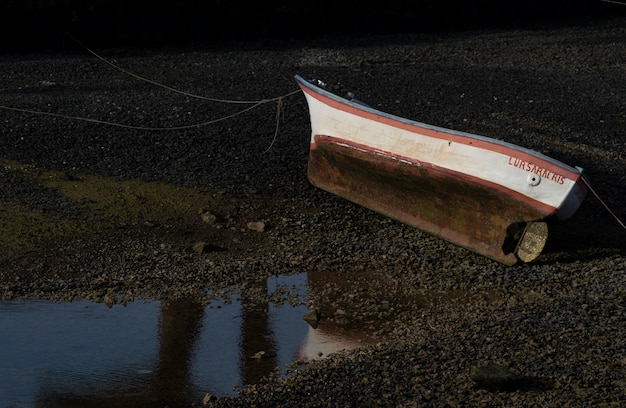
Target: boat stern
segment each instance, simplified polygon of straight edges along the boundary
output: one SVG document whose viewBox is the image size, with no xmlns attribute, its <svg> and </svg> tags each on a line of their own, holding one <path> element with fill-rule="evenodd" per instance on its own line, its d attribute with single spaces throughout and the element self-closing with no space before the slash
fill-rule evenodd
<svg viewBox="0 0 626 408">
<path fill-rule="evenodd" d="M 582 168 L 577 166 L 576 168 L 580 173 L 579 177 L 572 186 L 565 199 L 557 210 L 556 217 L 559 221 L 564 221 L 572 217 L 577 212 L 589 191 L 588 182 Z"/>
</svg>

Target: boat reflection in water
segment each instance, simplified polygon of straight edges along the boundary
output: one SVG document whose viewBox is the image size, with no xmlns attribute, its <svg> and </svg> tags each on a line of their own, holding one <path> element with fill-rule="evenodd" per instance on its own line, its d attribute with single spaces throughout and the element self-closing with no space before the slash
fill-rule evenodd
<svg viewBox="0 0 626 408">
<path fill-rule="evenodd" d="M 304 299 L 307 294 L 307 274 L 271 278 L 267 281 L 250 284 L 231 302 L 213 302 L 210 308 L 190 300 L 159 302 L 137 301 L 108 308 L 103 304 L 84 301 L 61 303 L 34 300 L 0 302 L 0 394 L 8 407 L 71 407 L 78 406 L 135 407 L 161 405 L 173 407 L 199 403 L 206 393 L 218 396 L 234 395 L 233 386 L 253 383 L 296 360 L 318 358 L 339 350 L 362 346 L 364 334 L 346 331 L 326 323 L 314 330 L 302 317 L 309 311 L 303 306 L 259 302 L 252 294 L 264 290 L 270 294 L 280 286 Z"/>
<path fill-rule="evenodd" d="M 297 360 L 308 361 L 324 357 L 336 352 L 355 349 L 363 346 L 371 342 L 371 337 L 366 333 L 345 330 L 339 325 L 330 323 L 326 323 L 316 328 L 310 327 L 302 344 L 298 351 Z"/>
</svg>

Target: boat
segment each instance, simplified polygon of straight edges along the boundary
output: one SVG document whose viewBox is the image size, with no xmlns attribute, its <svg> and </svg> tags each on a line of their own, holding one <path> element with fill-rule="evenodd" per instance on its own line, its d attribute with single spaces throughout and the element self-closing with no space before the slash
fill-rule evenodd
<svg viewBox="0 0 626 408">
<path fill-rule="evenodd" d="M 417 228 L 506 265 L 532 262 L 542 253 L 548 236 L 548 225 L 554 221 L 564 221 L 573 216 L 587 195 L 588 187 L 582 168 L 570 166 L 536 151 L 495 139 L 427 124 L 379 111 L 354 98 L 352 94 L 342 97 L 330 92 L 322 81 L 294 77 L 306 99 L 310 116 L 311 132 L 307 174 L 312 185 L 393 219 Z"/>
</svg>

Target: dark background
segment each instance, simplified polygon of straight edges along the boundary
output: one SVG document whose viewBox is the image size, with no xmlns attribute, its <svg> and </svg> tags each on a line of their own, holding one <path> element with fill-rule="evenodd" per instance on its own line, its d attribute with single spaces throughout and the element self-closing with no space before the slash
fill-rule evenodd
<svg viewBox="0 0 626 408">
<path fill-rule="evenodd" d="M 418 0 L 356 1 L 318 0 L 311 2 L 290 0 L 153 0 L 148 2 L 141 0 L 3 0 L 0 5 L 0 46 L 5 50 L 63 49 L 73 46 L 65 33 L 70 33 L 91 46 L 130 46 L 205 45 L 227 40 L 256 40 L 279 37 L 285 39 L 341 34 L 382 34 L 461 30 L 480 28 L 513 26 L 534 27 L 549 24 L 560 24 L 574 19 L 591 21 L 626 13 L 626 6 L 595 0 Z"/>
</svg>

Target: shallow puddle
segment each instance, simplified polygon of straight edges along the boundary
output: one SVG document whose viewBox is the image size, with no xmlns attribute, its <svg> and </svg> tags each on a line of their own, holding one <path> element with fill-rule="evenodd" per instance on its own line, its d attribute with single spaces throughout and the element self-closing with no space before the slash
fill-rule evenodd
<svg viewBox="0 0 626 408">
<path fill-rule="evenodd" d="M 86 301 L 59 303 L 37 300 L 0 302 L 0 399 L 5 407 L 60 407 L 89 406 L 124 407 L 147 406 L 157 402 L 161 406 L 199 405 L 206 392 L 216 396 L 233 395 L 233 386 L 252 383 L 294 361 L 318 358 L 339 350 L 359 347 L 368 338 L 367 333 L 333 330 L 321 325 L 314 330 L 302 317 L 309 311 L 304 307 L 284 304 L 250 302 L 243 295 L 231 302 L 213 302 L 208 306 L 184 300 L 170 302 L 138 301 L 109 308 L 105 305 Z M 270 278 L 267 283 L 268 293 L 287 287 L 291 293 L 306 297 L 307 285 L 306 273 L 292 276 Z"/>
</svg>

